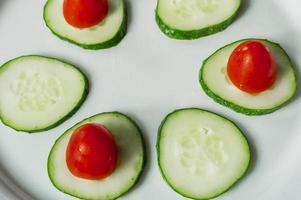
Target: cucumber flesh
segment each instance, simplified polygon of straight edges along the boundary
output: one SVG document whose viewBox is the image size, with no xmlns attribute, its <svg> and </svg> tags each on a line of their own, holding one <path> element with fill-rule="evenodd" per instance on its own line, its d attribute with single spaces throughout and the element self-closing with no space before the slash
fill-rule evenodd
<svg viewBox="0 0 301 200">
<path fill-rule="evenodd" d="M 70 42 L 87 49 L 102 49 L 111 47 L 117 45 L 122 39 L 126 33 L 127 20 L 125 4 L 123 0 L 109 0 L 109 11 L 108 15 L 104 20 L 104 21 L 90 28 L 79 29 L 72 26 L 67 23 L 63 15 L 63 0 L 48 0 L 44 8 L 44 20 L 48 28 L 56 35 L 62 39 Z"/>
<path fill-rule="evenodd" d="M 179 39 L 194 39 L 221 31 L 231 24 L 237 14 L 241 4 L 241 0 L 158 0 L 157 6 L 156 15 L 157 22 L 161 30 L 167 35 L 172 38 Z"/>
<path fill-rule="evenodd" d="M 48 162 L 48 173 L 51 181 L 56 188 L 65 193 L 82 199 L 97 200 L 108 200 L 115 199 L 126 193 L 128 191 L 134 186 L 141 174 L 144 167 L 145 158 L 144 147 L 141 133 L 136 124 L 128 117 L 120 113 L 113 112 L 111 113 L 104 113 L 96 115 L 86 119 L 72 127 L 57 139 L 49 155 Z M 119 154 L 118 157 L 118 165 L 114 172 L 108 177 L 102 180 L 87 180 L 73 176 L 67 167 L 66 162 L 66 149 L 70 138 L 74 130 L 81 125 L 87 123 L 100 123 L 110 130 L 114 137 L 117 144 Z"/>
<path fill-rule="evenodd" d="M 157 143 L 157 151 L 160 170 L 164 178 L 173 189 L 180 194 L 186 197 L 194 199 L 209 199 L 217 196 L 225 192 L 245 174 L 250 162 L 250 150 L 247 140 L 239 128 L 232 122 L 225 118 L 210 112 L 204 110 L 193 108 L 188 108 L 175 111 L 167 116 L 162 123 L 160 128 Z"/>
<path fill-rule="evenodd" d="M 67 119 L 76 111 L 86 98 L 88 91 L 88 82 L 86 76 L 78 69 L 71 65 L 63 62 L 56 59 L 39 56 L 23 56 L 12 60 L 4 64 L 0 69 L 0 111 L 1 119 L 3 123 L 18 131 L 35 132 L 47 130 L 58 125 Z"/>
<path fill-rule="evenodd" d="M 238 112 L 250 115 L 261 115 L 270 113 L 280 108 L 292 99 L 296 92 L 297 86 L 295 71 L 288 56 L 284 50 L 277 44 L 267 40 L 257 39 L 256 40 L 260 41 L 270 49 L 277 65 L 277 77 L 276 82 L 273 87 L 265 91 L 255 95 L 249 94 L 240 90 L 233 85 L 227 76 L 227 64 L 229 57 L 234 49 L 241 43 L 248 40 L 248 39 L 232 43 L 218 50 L 204 61 L 200 74 L 200 82 L 206 94 L 212 98 L 217 102 L 230 108 Z"/>
</svg>

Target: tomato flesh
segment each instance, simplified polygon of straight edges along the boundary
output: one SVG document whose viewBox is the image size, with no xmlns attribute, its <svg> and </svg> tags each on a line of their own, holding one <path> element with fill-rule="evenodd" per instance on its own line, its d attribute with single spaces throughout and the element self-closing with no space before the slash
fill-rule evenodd
<svg viewBox="0 0 301 200">
<path fill-rule="evenodd" d="M 116 144 L 114 139 L 111 133 L 103 126 L 99 124 L 84 124 L 75 130 L 72 135 L 69 141 L 66 152 L 66 162 L 69 170 L 74 176 L 86 179 L 93 180 L 97 180 L 105 178 L 112 174 L 116 167 L 117 163 L 118 152 Z"/>
<path fill-rule="evenodd" d="M 243 91 L 249 93 L 257 93 L 262 92 L 268 89 L 275 83 L 276 77 L 276 65 L 273 57 L 269 49 L 265 45 L 258 41 L 247 41 L 242 43 L 237 47 L 234 50 L 230 56 L 227 67 L 227 72 L 228 76 L 233 84 L 238 88 Z"/>
<path fill-rule="evenodd" d="M 108 2 L 108 0 L 64 0 L 63 7 L 63 14 L 66 21 L 71 25 L 77 28 L 86 28 L 91 27 L 101 22 L 108 14 L 109 7 Z"/>
</svg>

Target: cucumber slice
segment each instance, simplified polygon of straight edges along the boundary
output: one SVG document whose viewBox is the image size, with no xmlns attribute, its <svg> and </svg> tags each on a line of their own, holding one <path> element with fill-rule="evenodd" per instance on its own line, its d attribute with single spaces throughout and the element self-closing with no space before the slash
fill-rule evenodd
<svg viewBox="0 0 301 200">
<path fill-rule="evenodd" d="M 44 57 L 42 56 L 31 55 L 16 58 L 5 63 L 0 69 L 0 114 L 2 122 L 8 126 L 18 131 L 33 132 L 45 131 L 57 126 L 73 115 L 78 109 L 85 99 L 88 93 L 88 82 L 86 76 L 76 67 L 53 58 Z"/>
<path fill-rule="evenodd" d="M 126 33 L 127 25 L 127 21 L 126 8 L 124 0 L 109 0 L 109 11 L 108 15 L 104 21 L 97 25 L 90 28 L 80 29 L 74 27 L 68 24 L 65 19 L 63 15 L 63 0 L 47 0 L 44 9 L 44 20 L 47 26 L 52 32 L 60 38 L 75 44 L 83 48 L 88 49 L 92 49 L 94 50 L 108 48 L 115 46 L 122 40 Z"/>
<path fill-rule="evenodd" d="M 254 39 L 262 42 L 264 44 L 270 49 L 275 59 L 278 73 L 276 82 L 274 86 L 268 90 L 255 95 L 249 94 L 242 91 L 235 87 L 227 77 L 227 64 L 229 57 L 234 49 L 241 43 L 247 40 L 255 40 L 253 39 L 245 39 L 230 44 L 218 50 L 203 62 L 203 65 L 200 71 L 200 83 L 206 94 L 217 102 L 238 112 L 248 115 L 261 115 L 271 113 L 282 107 L 292 99 L 297 90 L 297 81 L 295 71 L 287 54 L 280 45 L 270 41 L 261 39 Z"/>
<path fill-rule="evenodd" d="M 213 113 L 203 110 L 195 108 L 189 108 L 174 111 L 165 118 L 160 127 L 157 142 L 157 151 L 159 166 L 162 174 L 167 183 L 178 193 L 186 197 L 194 199 L 209 199 L 218 196 L 226 191 L 246 173 L 250 160 L 250 150 L 247 140 L 239 128 L 232 122 L 225 118 Z"/>
<path fill-rule="evenodd" d="M 177 39 L 181 39 L 185 40 L 194 39 L 205 36 L 213 34 L 221 31 L 227 28 L 234 20 L 239 10 L 241 4 L 241 0 L 158 0 L 157 4 L 156 15 L 156 20 L 158 25 L 162 32 L 171 38 Z"/>
<path fill-rule="evenodd" d="M 71 128 L 58 138 L 53 147 L 49 155 L 48 162 L 48 173 L 51 181 L 56 188 L 65 193 L 82 199 L 97 200 L 110 200 L 118 198 L 130 190 L 134 186 L 141 174 L 144 167 L 145 157 L 144 146 L 141 133 L 138 127 L 129 117 L 117 112 L 112 112 L 110 113 L 104 113 L 93 116 L 82 121 Z M 118 164 L 116 169 L 110 176 L 103 180 L 95 181 L 78 178 L 71 174 L 67 167 L 65 154 L 68 142 L 74 130 L 81 125 L 87 123 L 100 123 L 110 130 L 114 137 L 117 144 L 119 154 L 118 157 Z"/>
</svg>

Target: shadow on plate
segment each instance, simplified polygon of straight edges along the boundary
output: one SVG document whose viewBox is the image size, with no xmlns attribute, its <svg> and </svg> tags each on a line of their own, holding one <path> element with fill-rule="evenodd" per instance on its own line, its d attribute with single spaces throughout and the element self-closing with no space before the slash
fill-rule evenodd
<svg viewBox="0 0 301 200">
<path fill-rule="evenodd" d="M 133 13 L 132 13 L 133 11 L 132 6 L 133 8 L 132 4 L 133 6 L 133 1 L 131 0 L 125 0 L 126 9 L 127 11 L 126 10 L 127 14 L 127 29 L 129 30 L 132 23 Z"/>
<path fill-rule="evenodd" d="M 0 19 L 1 17 L 1 13 L 4 8 L 9 1 L 10 0 L 0 0 Z M 2 20 L 3 20 L 3 19 L 2 18 Z"/>
<path fill-rule="evenodd" d="M 238 19 L 242 16 L 247 14 L 248 10 L 248 8 L 249 8 L 251 4 L 251 0 L 242 0 L 242 4 L 241 5 L 240 10 L 236 18 L 237 19 Z"/>
<path fill-rule="evenodd" d="M 4 6 L 8 1 L 9 0 L 1 0 L 0 3 L 0 8 L 1 10 Z"/>
<path fill-rule="evenodd" d="M 0 165 L 0 182 L 1 192 L 5 192 L 4 193 L 9 199 L 14 200 L 37 200 L 37 199 L 27 192 L 19 185 L 14 180 L 14 178 L 10 175 L 9 174 L 6 169 L 5 170 L 1 164 Z"/>
</svg>

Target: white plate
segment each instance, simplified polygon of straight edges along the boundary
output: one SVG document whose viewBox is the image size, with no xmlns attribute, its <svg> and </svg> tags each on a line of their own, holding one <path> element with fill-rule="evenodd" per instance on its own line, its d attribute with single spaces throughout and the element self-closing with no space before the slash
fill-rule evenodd
<svg viewBox="0 0 301 200">
<path fill-rule="evenodd" d="M 158 126 L 166 114 L 178 108 L 195 106 L 208 109 L 228 117 L 238 123 L 245 131 L 252 144 L 253 152 L 253 160 L 248 175 L 231 190 L 217 199 L 267 200 L 300 199 L 301 171 L 301 125 L 301 102 L 299 93 L 293 102 L 273 114 L 257 117 L 248 117 L 234 112 L 214 102 L 204 94 L 198 83 L 198 74 L 202 60 L 224 45 L 239 39 L 251 37 L 265 38 L 281 43 L 297 66 L 301 66 L 301 15 L 300 10 L 301 4 L 300 0 L 244 0 L 244 7 L 236 21 L 225 31 L 211 36 L 192 41 L 178 41 L 169 39 L 159 31 L 154 19 L 155 0 L 129 0 L 129 23 L 127 36 L 117 47 L 106 50 L 88 51 L 63 41 L 52 35 L 43 22 L 42 15 L 44 0 L 0 0 L 0 63 L 24 54 L 40 54 L 60 58 L 82 67 L 90 77 L 92 88 L 87 100 L 78 112 L 70 119 L 58 127 L 49 131 L 30 135 L 18 133 L 0 124 L 0 143 L 1 183 L 0 200 L 17 199 L 68 200 L 73 198 L 60 192 L 53 187 L 48 178 L 46 167 L 48 153 L 56 138 L 75 123 L 91 115 L 101 112 L 118 110 L 134 118 L 142 128 L 147 144 L 147 163 L 143 176 L 136 187 L 121 199 L 128 200 L 152 200 L 157 199 L 172 200 L 185 199 L 176 193 L 163 181 L 158 168 L 156 158 L 155 145 Z"/>
</svg>

